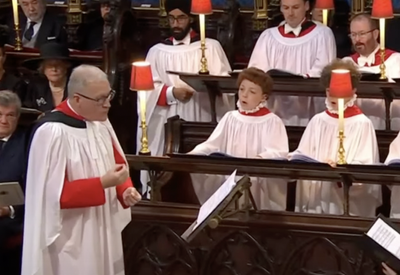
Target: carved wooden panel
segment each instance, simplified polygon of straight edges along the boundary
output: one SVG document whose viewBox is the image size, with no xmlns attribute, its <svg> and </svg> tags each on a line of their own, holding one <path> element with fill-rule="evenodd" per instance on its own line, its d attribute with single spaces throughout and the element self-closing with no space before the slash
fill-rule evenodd
<svg viewBox="0 0 400 275">
<path fill-rule="evenodd" d="M 218 228 L 213 230 L 207 228 L 189 244 L 184 241 L 179 237 L 195 218 L 197 210 L 193 208 L 177 207 L 169 207 L 164 205 L 148 206 L 138 206 L 133 209 L 133 220 L 123 232 L 127 275 L 155 274 L 160 275 L 173 274 L 210 275 L 315 275 L 319 274 L 336 275 L 368 275 L 377 274 L 378 266 L 359 245 L 363 233 L 372 221 L 353 218 L 344 218 L 332 216 L 298 215 L 287 212 L 278 213 L 266 212 L 256 214 L 249 222 L 243 221 L 228 221 Z"/>
</svg>

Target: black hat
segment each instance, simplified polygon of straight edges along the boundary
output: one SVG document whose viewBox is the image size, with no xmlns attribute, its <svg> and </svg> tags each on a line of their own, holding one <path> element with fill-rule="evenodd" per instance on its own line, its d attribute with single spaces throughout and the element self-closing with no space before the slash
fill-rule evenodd
<svg viewBox="0 0 400 275">
<path fill-rule="evenodd" d="M 10 31 L 9 32 L 9 27 L 5 25 L 0 25 L 0 48 L 3 48 L 5 44 L 7 44 L 9 39 Z"/>
<path fill-rule="evenodd" d="M 165 9 L 167 13 L 175 9 L 179 9 L 180 10 L 184 13 L 188 15 L 190 15 L 191 11 L 191 0 L 166 0 L 165 3 Z"/>
<path fill-rule="evenodd" d="M 43 44 L 40 48 L 40 57 L 26 60 L 22 63 L 23 66 L 28 68 L 34 70 L 38 68 L 40 63 L 45 60 L 61 60 L 70 61 L 71 63 L 75 60 L 70 57 L 70 53 L 68 48 L 66 45 L 55 42 L 50 42 Z"/>
</svg>

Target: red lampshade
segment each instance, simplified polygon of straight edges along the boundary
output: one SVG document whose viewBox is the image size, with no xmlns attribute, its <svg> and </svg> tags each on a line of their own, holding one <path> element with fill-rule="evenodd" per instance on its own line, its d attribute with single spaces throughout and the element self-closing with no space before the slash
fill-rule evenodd
<svg viewBox="0 0 400 275">
<path fill-rule="evenodd" d="M 315 8 L 320 9 L 333 10 L 334 8 L 334 0 L 317 0 L 315 6 Z"/>
<path fill-rule="evenodd" d="M 354 94 L 352 84 L 350 71 L 346 70 L 333 70 L 331 74 L 331 79 L 330 84 L 329 93 L 331 97 L 342 98 L 346 98 L 353 97 Z"/>
<path fill-rule="evenodd" d="M 212 14 L 212 5 L 211 0 L 192 0 L 191 7 L 191 13 L 194 14 Z"/>
<path fill-rule="evenodd" d="M 372 8 L 371 17 L 375 19 L 384 19 L 393 18 L 393 7 L 392 0 L 373 0 L 373 4 Z"/>
<path fill-rule="evenodd" d="M 140 91 L 149 91 L 154 90 L 154 84 L 152 76 L 151 68 L 150 63 L 146 62 L 136 62 L 132 64 L 132 70 L 131 75 L 130 88 L 131 90 Z"/>
</svg>

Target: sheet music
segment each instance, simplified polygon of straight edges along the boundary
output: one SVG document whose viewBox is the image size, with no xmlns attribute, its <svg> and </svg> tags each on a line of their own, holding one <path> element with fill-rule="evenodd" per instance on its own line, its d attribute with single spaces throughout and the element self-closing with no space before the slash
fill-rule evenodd
<svg viewBox="0 0 400 275">
<path fill-rule="evenodd" d="M 232 190 L 236 185 L 236 183 L 235 179 L 237 170 L 235 170 L 228 178 L 218 189 L 201 207 L 196 221 L 196 225 L 192 228 L 193 232 L 200 224 L 206 220 L 209 215 L 216 209 L 221 202 L 223 202 Z"/>
<path fill-rule="evenodd" d="M 368 236 L 380 245 L 399 259 L 400 259 L 400 234 L 390 226 L 386 222 L 379 218 L 378 218 L 374 224 L 371 228 L 367 233 L 367 237 Z"/>
</svg>

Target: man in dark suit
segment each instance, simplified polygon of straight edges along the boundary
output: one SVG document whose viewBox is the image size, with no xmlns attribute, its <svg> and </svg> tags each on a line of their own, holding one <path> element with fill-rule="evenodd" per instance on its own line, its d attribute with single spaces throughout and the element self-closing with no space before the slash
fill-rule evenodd
<svg viewBox="0 0 400 275">
<path fill-rule="evenodd" d="M 21 104 L 20 100 L 16 94 L 10 91 L 0 91 L 0 182 L 19 182 L 23 189 L 23 184 L 26 161 L 26 135 L 24 129 L 17 129 L 18 121 L 21 109 Z M 7 240 L 11 237 L 22 233 L 24 208 L 23 205 L 6 206 L 0 207 L 0 266 L 3 267 L 7 264 L 3 262 L 7 255 L 3 254 L 7 252 L 5 248 Z"/>
<path fill-rule="evenodd" d="M 38 48 L 43 44 L 49 41 L 56 41 L 62 43 L 67 43 L 68 37 L 63 25 L 57 17 L 57 16 L 46 10 L 46 5 L 45 0 L 19 0 L 19 3 L 24 14 L 20 14 L 19 19 L 23 46 L 29 48 Z M 14 45 L 15 43 L 15 31 L 10 35 L 9 44 Z M 13 17 L 11 17 L 8 24 L 11 29 L 14 29 Z"/>
</svg>

